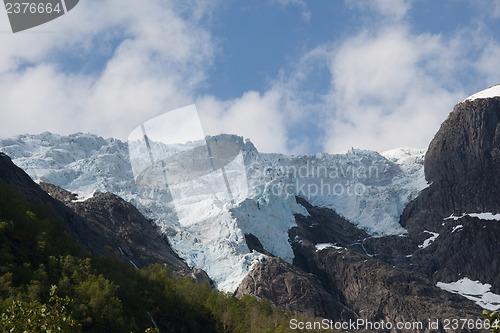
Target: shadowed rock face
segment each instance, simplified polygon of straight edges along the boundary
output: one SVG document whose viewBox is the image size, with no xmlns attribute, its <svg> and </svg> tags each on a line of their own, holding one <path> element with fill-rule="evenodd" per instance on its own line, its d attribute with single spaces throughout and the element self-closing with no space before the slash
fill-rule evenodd
<svg viewBox="0 0 500 333">
<path fill-rule="evenodd" d="M 47 205 L 51 206 L 56 217 L 66 222 L 68 230 L 74 233 L 76 238 L 87 250 L 96 255 L 113 255 L 118 253 L 126 260 L 137 266 L 141 267 L 154 263 L 159 263 L 168 266 L 174 274 L 190 276 L 198 281 L 210 281 L 206 273 L 200 270 L 189 268 L 186 263 L 175 254 L 166 240 L 151 223 L 133 206 L 117 196 L 109 193 L 99 193 L 84 202 L 75 202 L 76 196 L 71 193 L 56 186 L 45 183 L 37 184 L 22 170 L 13 164 L 9 157 L 0 153 L 0 179 L 19 188 L 26 195 L 29 200 L 41 205 Z"/>
<path fill-rule="evenodd" d="M 54 206 L 54 208 L 59 207 L 64 207 L 61 203 L 54 200 L 36 184 L 33 181 L 24 171 L 16 166 L 8 156 L 0 152 L 0 179 L 19 188 L 26 196 L 29 200 L 37 204 L 42 205 L 48 203 Z"/>
<path fill-rule="evenodd" d="M 481 312 L 479 308 L 462 298 L 448 293 L 433 286 L 427 279 L 419 277 L 412 272 L 395 268 L 380 261 L 346 249 L 337 249 L 330 248 L 314 253 L 314 260 L 328 279 L 328 286 L 335 286 L 335 292 L 342 296 L 344 303 L 361 318 L 377 321 L 403 322 L 416 321 L 426 323 L 429 318 L 449 318 L 455 316 L 462 318 L 477 319 Z"/>
<path fill-rule="evenodd" d="M 500 222 L 484 220 L 467 216 L 457 220 L 444 219 L 452 215 L 460 216 L 464 213 L 500 213 L 500 97 L 462 102 L 455 107 L 431 142 L 425 158 L 425 171 L 426 179 L 433 184 L 423 191 L 420 196 L 407 206 L 401 218 L 401 223 L 409 232 L 410 237 L 417 243 L 421 244 L 429 235 L 425 230 L 438 233 L 439 237 L 427 248 L 417 251 L 413 256 L 411 262 L 414 270 L 431 277 L 433 281 L 451 282 L 456 281 L 465 276 L 469 278 L 493 285 L 493 291 L 500 293 Z M 460 230 L 454 229 L 461 224 Z"/>
<path fill-rule="evenodd" d="M 466 212 L 500 212 L 500 97 L 486 99 L 479 99 L 458 104 L 443 124 L 431 142 L 425 158 L 425 173 L 427 181 L 434 184 L 430 189 L 439 199 L 433 207 L 437 211 L 442 214 L 460 214 Z"/>
<path fill-rule="evenodd" d="M 440 129 L 431 142 L 427 151 L 424 164 L 426 179 L 432 185 L 423 191 L 418 198 L 407 206 L 401 219 L 401 224 L 411 231 L 420 232 L 425 228 L 438 227 L 437 219 L 447 217 L 453 214 L 459 217 L 462 213 L 485 212 L 500 213 L 500 97 L 462 102 L 455 106 L 454 110 L 442 124 Z M 418 223 L 414 222 L 416 215 L 425 215 L 427 222 L 420 218 Z"/>
<path fill-rule="evenodd" d="M 240 297 L 246 294 L 253 295 L 262 298 L 266 298 L 285 309 L 293 313 L 306 313 L 312 316 L 343 319 L 356 318 L 356 314 L 346 306 L 333 297 L 324 287 L 317 276 L 306 272 L 295 266 L 289 264 L 277 257 L 273 257 L 260 262 L 243 280 L 236 292 L 236 296 Z"/>
<path fill-rule="evenodd" d="M 442 182 L 449 186 L 473 186 L 487 190 L 493 190 L 493 186 L 500 183 L 498 175 L 500 168 L 500 97 L 485 99 L 478 99 L 457 104 L 431 142 L 427 151 L 424 164 L 426 179 L 430 182 Z M 470 209 L 482 210 L 498 208 L 498 201 L 489 200 L 485 197 L 478 197 L 478 193 L 469 193 L 467 202 L 456 202 Z"/>
<path fill-rule="evenodd" d="M 168 243 L 167 239 L 163 237 L 152 223 L 148 220 L 133 206 L 116 195 L 109 193 L 96 193 L 93 197 L 82 202 L 72 200 L 72 194 L 51 184 L 41 183 L 40 186 L 54 197 L 61 200 L 88 224 L 100 236 L 96 237 L 85 233 L 77 235 L 81 243 L 94 254 L 107 255 L 116 252 L 135 265 L 142 267 L 155 263 L 162 263 L 169 267 L 173 272 L 184 275 L 190 275 L 191 271 L 184 262 L 177 256 Z"/>
</svg>

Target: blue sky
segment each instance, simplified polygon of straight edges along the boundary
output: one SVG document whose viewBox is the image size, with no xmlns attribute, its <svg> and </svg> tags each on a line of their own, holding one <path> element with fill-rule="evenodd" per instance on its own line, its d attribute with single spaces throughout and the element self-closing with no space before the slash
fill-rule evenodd
<svg viewBox="0 0 500 333">
<path fill-rule="evenodd" d="M 351 147 L 382 151 L 403 146 L 425 148 L 455 105 L 470 95 L 500 82 L 500 0 L 314 0 L 223 1 L 219 0 L 150 0 L 146 2 L 126 0 L 82 0 L 71 12 L 53 21 L 23 33 L 12 34 L 5 11 L 0 12 L 0 111 L 2 136 L 49 131 L 64 134 L 82 131 L 124 140 L 137 125 L 164 112 L 196 102 L 206 133 L 235 133 L 251 139 L 260 151 L 291 153 L 343 152 Z"/>
</svg>

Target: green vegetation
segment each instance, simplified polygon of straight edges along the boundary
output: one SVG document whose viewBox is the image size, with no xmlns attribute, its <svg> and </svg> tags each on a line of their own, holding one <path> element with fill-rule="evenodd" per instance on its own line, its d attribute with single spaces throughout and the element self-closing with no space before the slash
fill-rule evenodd
<svg viewBox="0 0 500 333">
<path fill-rule="evenodd" d="M 292 317 L 303 321 L 308 319 L 290 315 L 271 305 L 268 300 L 245 296 L 239 299 L 231 295 L 219 292 L 209 284 L 198 284 L 186 277 L 173 277 L 167 268 L 158 264 L 138 270 L 118 257 L 92 257 L 81 248 L 70 233 L 66 232 L 64 223 L 54 218 L 50 207 L 40 207 L 29 202 L 20 191 L 0 180 L 0 313 L 0 332 L 155 332 L 152 317 L 163 332 L 290 332 L 289 323 Z"/>
<path fill-rule="evenodd" d="M 49 305 L 41 304 L 37 301 L 31 301 L 28 305 L 24 304 L 20 301 L 14 301 L 6 310 L 2 315 L 0 321 L 0 329 L 4 332 L 69 332 L 78 331 L 81 326 L 68 312 L 68 307 L 72 301 L 67 297 L 64 299 L 56 295 L 57 286 L 52 286 L 50 294 Z"/>
</svg>

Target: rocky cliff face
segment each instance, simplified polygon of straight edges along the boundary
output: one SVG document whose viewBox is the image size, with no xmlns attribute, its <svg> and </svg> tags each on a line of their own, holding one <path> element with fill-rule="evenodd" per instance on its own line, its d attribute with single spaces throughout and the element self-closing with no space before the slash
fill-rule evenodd
<svg viewBox="0 0 500 333">
<path fill-rule="evenodd" d="M 294 313 L 302 313 L 317 317 L 334 318 L 345 320 L 356 318 L 356 314 L 327 291 L 318 277 L 284 261 L 279 258 L 273 257 L 264 260 L 257 264 L 255 268 L 245 277 L 236 292 L 236 296 L 240 297 L 246 294 L 253 295 L 262 298 L 267 298 L 284 309 Z"/>
<path fill-rule="evenodd" d="M 427 228 L 439 227 L 435 221 L 452 215 L 459 216 L 465 213 L 488 212 L 496 213 L 500 211 L 500 136 L 500 97 L 481 99 L 459 103 L 443 124 L 431 143 L 425 157 L 425 175 L 428 182 L 433 183 L 416 200 L 407 206 L 400 221 L 402 225 L 415 233 L 421 232 Z M 426 218 L 414 223 L 415 219 L 418 214 L 425 214 Z"/>
<path fill-rule="evenodd" d="M 429 247 L 421 249 L 414 254 L 411 261 L 415 270 L 422 272 L 434 280 L 447 282 L 456 281 L 464 276 L 487 283 L 492 284 L 494 292 L 500 291 L 500 225 L 499 221 L 480 218 L 479 213 L 489 213 L 493 216 L 500 211 L 500 97 L 463 101 L 457 105 L 438 131 L 431 143 L 425 158 L 425 177 L 432 185 L 423 191 L 419 197 L 407 206 L 401 218 L 401 224 L 407 228 L 410 236 L 416 243 L 420 243 L 432 233 L 439 235 Z"/>
<path fill-rule="evenodd" d="M 435 183 L 442 182 L 444 186 L 459 188 L 469 187 L 477 191 L 467 193 L 467 200 L 462 201 L 458 198 L 466 196 L 456 195 L 453 203 L 454 209 L 465 211 L 488 211 L 498 209 L 498 202 L 493 195 L 499 193 L 498 185 L 500 181 L 498 176 L 500 169 L 500 97 L 484 99 L 478 99 L 470 101 L 465 101 L 456 105 L 453 111 L 442 125 L 440 129 L 430 144 L 426 154 L 424 165 L 425 174 L 427 181 Z M 481 195 L 487 192 L 487 196 Z"/>
</svg>

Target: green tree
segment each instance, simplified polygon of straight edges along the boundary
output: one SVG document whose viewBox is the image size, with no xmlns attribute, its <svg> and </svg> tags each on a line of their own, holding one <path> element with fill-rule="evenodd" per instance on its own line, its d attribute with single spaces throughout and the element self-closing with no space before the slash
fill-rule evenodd
<svg viewBox="0 0 500 333">
<path fill-rule="evenodd" d="M 80 332 L 80 325 L 72 316 L 68 309 L 72 302 L 68 297 L 62 298 L 56 294 L 57 290 L 57 286 L 51 286 L 49 304 L 42 304 L 35 300 L 28 303 L 24 303 L 17 300 L 12 303 L 2 315 L 0 319 L 0 328 L 2 332 L 22 333 L 23 332 L 32 332 L 36 333 L 41 332 Z"/>
</svg>

